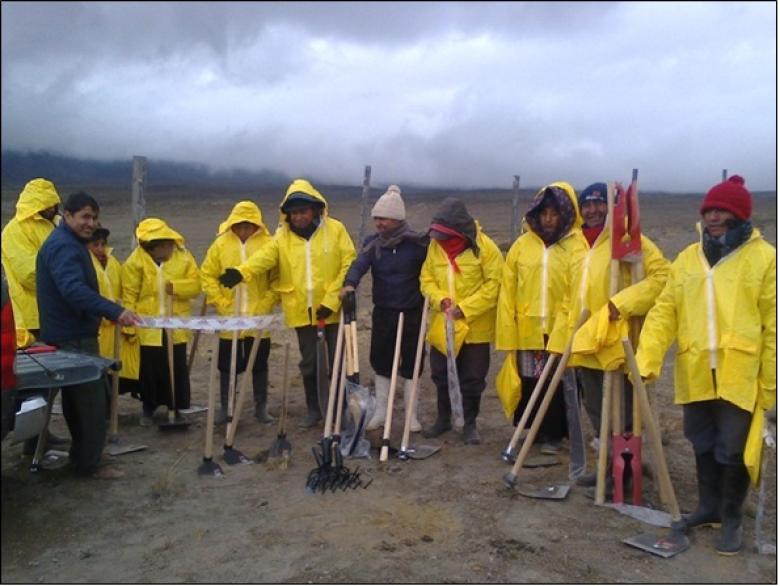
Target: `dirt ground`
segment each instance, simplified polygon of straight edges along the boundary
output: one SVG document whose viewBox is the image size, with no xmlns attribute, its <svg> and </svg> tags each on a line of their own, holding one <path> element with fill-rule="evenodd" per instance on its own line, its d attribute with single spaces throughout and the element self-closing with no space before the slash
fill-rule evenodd
<svg viewBox="0 0 780 586">
<path fill-rule="evenodd" d="M 2 444 L 2 583 L 159 583 L 163 582 L 362 583 L 777 583 L 777 557 L 755 552 L 756 491 L 750 491 L 743 554 L 729 558 L 717 555 L 710 543 L 716 532 L 706 528 L 693 532 L 690 550 L 667 560 L 624 545 L 622 539 L 645 532 L 664 532 L 607 508 L 596 506 L 577 485 L 563 501 L 531 500 L 505 488 L 501 478 L 510 468 L 499 458 L 513 431 L 502 412 L 493 383 L 504 354 L 494 353 L 479 420 L 483 443 L 465 447 L 455 431 L 425 443 L 440 443 L 442 450 L 427 460 L 379 462 L 376 449 L 369 460 L 347 461 L 374 479 L 369 488 L 311 495 L 303 487 L 314 462 L 311 451 L 323 430 L 296 428 L 305 411 L 296 344 L 292 342 L 289 430 L 293 450 L 290 468 L 283 471 L 260 464 L 229 466 L 222 461 L 223 428 L 217 428 L 214 457 L 226 473 L 223 479 L 199 476 L 206 426 L 206 413 L 189 415 L 190 430 L 178 435 L 138 426 L 140 404 L 126 395 L 120 398 L 120 437 L 125 444 L 146 443 L 148 450 L 110 458 L 127 476 L 117 480 L 80 480 L 59 469 L 31 474 L 19 444 Z M 261 205 L 269 228 L 276 225 L 282 189 L 264 190 L 260 193 L 147 190 L 147 215 L 162 217 L 183 234 L 199 263 L 219 224 L 238 199 L 253 198 Z M 672 403 L 671 351 L 662 378 L 654 387 L 671 475 L 681 508 L 689 512 L 697 503 L 692 451 L 681 430 L 681 409 Z M 671 259 L 694 238 L 700 196 L 647 196 L 642 199 L 642 228 Z M 505 251 L 509 241 L 511 194 L 461 192 L 473 215 Z M 100 219 L 111 229 L 116 255 L 123 261 L 130 247 L 129 193 L 91 189 L 103 206 Z M 235 446 L 248 456 L 262 458 L 276 437 L 276 426 L 256 423 L 248 403 L 244 408 Z M 359 317 L 362 382 L 372 384 L 368 355 L 370 319 L 370 282 L 362 284 Z M 776 457 L 771 451 L 767 471 L 767 501 L 762 533 L 766 541 L 777 542 Z M 209 336 L 203 336 L 191 377 L 193 405 L 207 405 Z M 270 400 L 271 412 L 278 414 L 281 384 L 282 344 L 294 336 L 286 330 L 273 336 Z M 522 470 L 519 481 L 532 483 L 567 482 L 568 454 L 565 445 L 559 466 Z M 755 199 L 754 222 L 776 245 L 776 197 Z M 345 222 L 355 238 L 359 227 L 359 202 L 342 197 L 332 200 L 331 215 Z M 441 196 L 435 199 L 409 198 L 406 211 L 413 227 L 424 229 Z M 427 366 L 420 387 L 420 419 L 425 425 L 435 418 L 435 394 Z M 643 495 L 647 503 L 660 508 L 655 487 L 646 476 Z M 3 222 L 12 216 L 15 194 L 3 194 Z M 63 416 L 54 414 L 51 428 L 59 435 L 68 436 Z M 400 434 L 403 419 L 398 401 L 394 419 L 394 437 Z M 594 468 L 595 452 L 588 449 L 588 469 Z M 520 208 L 525 211 L 529 194 L 524 194 Z M 585 422 L 588 441 L 593 432 Z"/>
</svg>

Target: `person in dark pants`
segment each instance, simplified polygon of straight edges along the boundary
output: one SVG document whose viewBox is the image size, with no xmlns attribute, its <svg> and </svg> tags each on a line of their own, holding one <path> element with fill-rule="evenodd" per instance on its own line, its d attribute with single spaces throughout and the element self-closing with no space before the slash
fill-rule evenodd
<svg viewBox="0 0 780 586">
<path fill-rule="evenodd" d="M 456 344 L 455 352 L 464 414 L 463 440 L 467 444 L 479 444 L 480 438 L 476 423 L 490 362 L 490 343 L 494 337 L 496 306 L 502 276 L 503 258 L 499 249 L 469 214 L 462 201 L 451 197 L 444 200 L 434 215 L 429 232 L 432 239 L 420 274 L 421 292 L 431 301 L 432 319 L 429 337 L 431 344 L 431 355 L 430 359 L 432 378 L 437 390 L 438 415 L 435 424 L 422 433 L 427 437 L 436 437 L 451 429 L 452 406 L 449 398 L 445 335 L 446 319 L 454 320 Z M 457 348 L 460 338 L 463 346 Z"/>
<path fill-rule="evenodd" d="M 404 312 L 404 321 L 400 352 L 399 374 L 404 380 L 404 405 L 409 400 L 424 300 L 419 289 L 419 274 L 426 255 L 429 237 L 411 230 L 406 220 L 406 211 L 399 186 L 391 185 L 373 207 L 372 213 L 377 233 L 366 238 L 359 256 L 349 269 L 340 295 L 346 306 L 348 298 L 354 300 L 354 292 L 364 274 L 370 269 L 373 281 L 372 292 L 373 303 L 370 363 L 376 374 L 375 381 L 376 409 L 366 428 L 370 430 L 378 429 L 385 422 L 399 313 Z M 414 433 L 422 430 L 414 406 L 410 428 Z"/>
<path fill-rule="evenodd" d="M 99 207 L 93 196 L 80 192 L 69 196 L 64 207 L 63 220 L 44 243 L 36 258 L 37 299 L 40 318 L 40 339 L 66 350 L 99 354 L 97 335 L 102 317 L 126 326 L 134 325 L 140 321 L 136 314 L 100 296 L 97 278 L 86 244 L 96 227 Z M 108 478 L 124 475 L 121 471 L 101 465 L 101 457 L 106 438 L 107 380 L 103 378 L 97 381 L 62 388 L 63 413 L 71 435 L 70 460 L 77 474 Z"/>
<path fill-rule="evenodd" d="M 668 282 L 647 316 L 639 341 L 637 359 L 641 377 L 653 379 L 659 376 L 666 350 L 676 341 L 678 346 L 675 362 L 675 403 L 683 405 L 683 427 L 686 438 L 691 442 L 695 458 L 699 498 L 697 509 L 683 518 L 678 528 L 685 530 L 701 526 L 722 524 L 714 546 L 719 554 L 734 555 L 742 549 L 742 507 L 748 491 L 750 479 L 744 460 L 744 452 L 752 417 L 758 417 L 762 425 L 764 412 L 776 406 L 776 251 L 751 224 L 752 198 L 741 177 L 733 176 L 708 191 L 701 205 L 700 240 L 682 251 L 672 265 Z"/>
<path fill-rule="evenodd" d="M 278 269 L 278 282 L 272 287 L 280 296 L 286 326 L 296 329 L 301 357 L 299 365 L 303 380 L 308 414 L 299 426 L 305 428 L 316 426 L 325 414 L 318 391 L 317 368 L 317 322 L 323 323 L 328 347 L 330 370 L 332 372 L 341 302 L 339 294 L 348 269 L 356 255 L 354 245 L 344 225 L 328 215 L 328 206 L 324 196 L 305 179 L 297 179 L 290 184 L 280 207 L 281 220 L 273 238 L 237 267 L 227 267 L 217 280 L 224 286 L 232 288 L 242 282 L 248 283 L 271 270 Z"/>
</svg>

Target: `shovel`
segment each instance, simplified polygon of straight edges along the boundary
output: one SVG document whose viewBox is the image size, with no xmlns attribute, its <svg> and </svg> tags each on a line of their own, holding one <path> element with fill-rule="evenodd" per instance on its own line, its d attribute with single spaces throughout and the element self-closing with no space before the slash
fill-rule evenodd
<svg viewBox="0 0 780 586">
<path fill-rule="evenodd" d="M 112 375 L 112 381 L 110 411 L 110 426 L 106 450 L 111 456 L 115 456 L 145 450 L 149 446 L 143 445 L 121 445 L 121 441 L 118 434 L 118 408 L 119 382 L 121 366 L 121 327 L 118 323 L 114 329 L 114 343 L 113 350 L 115 365 Z"/>
<path fill-rule="evenodd" d="M 326 414 L 328 405 L 329 371 L 329 360 L 327 342 L 325 335 L 325 318 L 317 319 L 316 367 L 317 385 L 319 404 L 321 413 Z"/>
<path fill-rule="evenodd" d="M 261 330 L 256 330 L 254 336 L 254 338 L 247 364 L 239 386 L 238 394 L 234 408 L 233 416 L 228 424 L 227 435 L 223 449 L 223 459 L 228 465 L 245 464 L 251 464 L 252 460 L 248 458 L 240 451 L 233 447 L 244 399 L 247 393 L 247 390 L 258 351 L 262 334 Z"/>
<path fill-rule="evenodd" d="M 630 340 L 624 337 L 622 343 L 627 363 L 632 374 L 634 390 L 640 404 L 640 413 L 644 417 L 654 457 L 660 485 L 664 487 L 665 492 L 668 498 L 672 524 L 672 530 L 664 537 L 660 538 L 646 534 L 624 540 L 624 543 L 663 557 L 670 557 L 685 550 L 689 547 L 689 541 L 683 532 L 675 529 L 682 519 L 663 450 L 659 429 L 650 407 L 646 390 L 642 380 Z"/>
<path fill-rule="evenodd" d="M 277 462 L 277 466 L 281 469 L 287 469 L 289 462 L 292 446 L 286 435 L 287 398 L 288 384 L 288 368 L 290 344 L 288 340 L 285 345 L 281 407 L 281 411 L 278 431 L 277 436 L 272 445 L 269 452 L 269 460 Z"/>
<path fill-rule="evenodd" d="M 503 479 L 505 484 L 508 488 L 513 489 L 517 486 L 518 473 L 523 466 L 540 427 L 547 410 L 570 358 L 575 333 L 587 320 L 589 313 L 588 309 L 583 309 L 553 375 L 552 381 L 548 387 L 532 424 L 511 471 L 505 475 Z"/>
<path fill-rule="evenodd" d="M 188 373 L 191 373 L 195 358 L 201 331 L 196 329 L 187 362 L 187 367 Z M 207 309 L 207 300 L 205 296 L 204 296 L 199 314 L 201 317 L 205 316 Z"/>
<path fill-rule="evenodd" d="M 464 424 L 464 417 L 462 399 L 456 361 L 454 327 L 451 309 L 446 312 L 446 347 L 448 392 L 450 400 L 454 426 L 457 428 L 462 428 Z M 448 271 L 447 275 L 450 298 L 452 305 L 451 307 L 456 307 L 454 277 L 452 264 L 448 263 Z"/>
<path fill-rule="evenodd" d="M 404 312 L 399 312 L 398 321 L 391 374 L 391 378 L 383 433 L 382 446 L 380 452 L 380 462 L 386 462 L 388 458 L 389 450 L 393 408 L 395 392 L 397 382 L 398 368 L 400 360 L 400 348 L 403 334 Z"/>
<path fill-rule="evenodd" d="M 160 431 L 183 431 L 188 429 L 189 423 L 182 419 L 177 421 L 176 416 L 177 412 L 176 408 L 175 391 L 174 360 L 174 350 L 173 329 L 166 328 L 163 335 L 166 339 L 166 344 L 169 373 L 169 378 L 172 407 L 168 411 L 168 418 L 167 422 L 161 422 L 158 427 Z M 172 303 L 173 297 L 170 293 L 167 297 L 167 310 L 168 316 L 172 316 Z"/>
<path fill-rule="evenodd" d="M 418 336 L 411 392 L 407 398 L 405 418 L 405 423 L 401 446 L 397 454 L 399 459 L 403 460 L 414 459 L 421 460 L 429 457 L 441 449 L 441 446 L 425 445 L 409 446 L 412 416 L 416 404 L 420 370 L 425 340 L 429 303 L 428 298 L 424 299 L 420 328 Z"/>
<path fill-rule="evenodd" d="M 215 332 L 212 346 L 211 357 L 211 362 L 209 374 L 208 401 L 205 444 L 203 461 L 198 468 L 198 474 L 202 476 L 212 476 L 216 478 L 220 478 L 224 476 L 222 468 L 217 463 L 213 461 L 213 446 L 214 426 L 216 402 L 216 386 L 217 368 L 219 348 L 219 332 Z"/>
</svg>

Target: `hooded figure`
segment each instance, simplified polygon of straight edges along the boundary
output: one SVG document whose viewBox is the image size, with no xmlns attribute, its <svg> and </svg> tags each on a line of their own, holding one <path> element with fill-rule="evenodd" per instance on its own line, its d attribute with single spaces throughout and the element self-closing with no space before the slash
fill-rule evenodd
<svg viewBox="0 0 780 586">
<path fill-rule="evenodd" d="M 324 196 L 305 179 L 296 179 L 289 186 L 280 206 L 281 215 L 279 225 L 271 241 L 238 266 L 225 269 L 218 281 L 231 288 L 241 282 L 249 283 L 275 268 L 278 272 L 278 279 L 272 288 L 279 294 L 287 326 L 296 329 L 301 355 L 300 369 L 303 377 L 307 406 L 307 415 L 301 427 L 312 427 L 322 419 L 324 412 L 319 403 L 316 366 L 317 362 L 317 321 L 324 320 L 331 372 L 335 353 L 338 314 L 341 304 L 339 293 L 347 271 L 356 255 L 354 246 L 344 224 L 328 216 L 328 206 Z"/>
<path fill-rule="evenodd" d="M 464 418 L 463 439 L 466 444 L 476 444 L 480 442 L 476 424 L 490 360 L 490 343 L 493 339 L 497 301 L 503 263 L 502 254 L 492 239 L 483 233 L 478 223 L 471 217 L 462 201 L 451 197 L 444 200 L 434 215 L 429 232 L 432 239 L 420 275 L 421 291 L 431 304 L 432 318 L 428 339 L 431 343 L 431 375 L 437 390 L 438 416 L 433 426 L 423 432 L 428 437 L 436 437 L 451 429 L 451 408 L 448 390 L 446 347 L 435 341 L 444 339 L 445 312 L 449 312 L 454 320 L 456 341 L 457 363 L 460 380 Z"/>
<path fill-rule="evenodd" d="M 419 287 L 420 270 L 425 259 L 429 240 L 427 235 L 414 232 L 406 221 L 405 207 L 399 186 L 391 185 L 376 203 L 371 212 L 378 232 L 365 238 L 361 252 L 350 268 L 345 279 L 342 297 L 349 295 L 354 299 L 354 292 L 365 273 L 370 269 L 372 276 L 372 299 L 373 303 L 370 360 L 375 376 L 376 409 L 365 429 L 372 430 L 384 425 L 390 385 L 396 333 L 400 313 L 405 314 L 400 349 L 399 373 L 403 381 L 404 401 L 408 400 L 411 392 L 419 331 L 422 317 L 423 299 Z M 415 404 L 412 408 L 411 432 L 421 431 L 421 426 L 417 418 Z"/>
<path fill-rule="evenodd" d="M 184 246 L 184 238 L 159 218 L 147 218 L 139 223 L 135 233 L 139 244 L 131 253 L 122 267 L 122 298 L 125 306 L 141 315 L 150 316 L 191 316 L 191 300 L 201 292 L 198 267 L 192 255 Z M 140 328 L 128 333 L 137 334 L 141 346 L 139 383 L 143 407 L 140 423 L 145 426 L 151 425 L 154 412 L 160 404 L 172 409 L 169 373 L 165 338 L 168 334 L 159 328 Z M 174 354 L 174 373 L 177 410 L 190 408 L 190 387 L 186 356 L 186 348 L 190 335 L 188 330 L 173 330 Z"/>
<path fill-rule="evenodd" d="M 752 418 L 763 428 L 763 411 L 774 408 L 776 400 L 776 251 L 750 223 L 751 198 L 741 177 L 736 176 L 713 187 L 707 194 L 701 207 L 702 222 L 697 225 L 701 239 L 683 250 L 672 263 L 668 281 L 646 318 L 639 342 L 637 360 L 642 378 L 654 379 L 659 376 L 666 352 L 673 342 L 677 343 L 674 371 L 675 403 L 683 405 L 683 432 L 692 445 L 695 457 L 699 497 L 698 508 L 681 522 L 684 529 L 722 523 L 715 546 L 719 554 L 735 555 L 742 547 L 742 508 L 748 489 L 749 479 L 745 461 L 746 441 Z M 726 249 L 725 254 L 708 255 L 708 244 L 716 240 Z"/>
<path fill-rule="evenodd" d="M 517 351 L 517 366 L 525 391 L 514 409 L 514 426 L 519 421 L 548 357 L 545 348 L 565 295 L 566 287 L 565 270 L 570 257 L 580 245 L 582 219 L 578 211 L 576 194 L 571 184 L 560 181 L 542 188 L 535 196 L 525 217 L 526 230 L 511 246 L 504 265 L 501 289 L 499 293 L 496 326 L 496 350 Z M 556 391 L 543 421 L 539 436 L 543 453 L 558 453 L 561 440 L 567 433 L 566 416 L 563 393 Z M 535 412 L 527 420 L 529 427 L 535 416 Z"/>
<path fill-rule="evenodd" d="M 228 267 L 238 266 L 273 239 L 265 225 L 259 207 L 251 201 L 241 201 L 235 205 L 226 220 L 219 226 L 217 237 L 208 249 L 200 270 L 202 288 L 206 296 L 206 301 L 217 309 L 218 314 L 224 316 L 251 316 L 271 313 L 278 300 L 278 294 L 272 290 L 273 271 L 269 271 L 231 289 L 220 285 L 218 278 Z M 268 363 L 270 351 L 270 334 L 266 331 L 262 336 L 252 373 L 253 392 L 255 401 L 255 417 L 264 424 L 274 421 L 267 413 Z M 217 424 L 226 421 L 228 400 L 232 332 L 224 332 L 220 334 L 219 357 L 221 411 L 217 419 Z M 239 336 L 236 374 L 244 372 L 254 339 L 252 331 L 241 331 Z"/>
<path fill-rule="evenodd" d="M 16 213 L 2 231 L 2 263 L 8 283 L 17 333 L 17 347 L 26 347 L 34 341 L 39 329 L 39 317 L 36 298 L 36 256 L 40 247 L 55 227 L 59 219 L 57 208 L 61 201 L 53 183 L 45 179 L 39 178 L 27 183 L 21 193 L 16 205 Z"/>
</svg>

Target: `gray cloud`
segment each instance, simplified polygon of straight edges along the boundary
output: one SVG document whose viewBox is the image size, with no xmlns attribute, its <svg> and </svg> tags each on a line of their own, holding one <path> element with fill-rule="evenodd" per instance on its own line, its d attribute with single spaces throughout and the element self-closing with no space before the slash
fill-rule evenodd
<svg viewBox="0 0 780 586">
<path fill-rule="evenodd" d="M 327 181 L 359 183 L 364 164 L 372 164 L 377 182 L 411 182 L 444 186 L 507 186 L 516 172 L 528 186 L 565 178 L 579 187 L 601 178 L 628 179 L 631 168 L 639 166 L 645 187 L 669 190 L 701 190 L 712 184 L 724 167 L 745 175 L 752 189 L 774 189 L 776 182 L 776 32 L 774 4 L 768 3 L 304 3 L 149 3 L 3 2 L 2 8 L 2 148 L 49 150 L 86 157 L 109 158 L 133 156 L 204 162 L 216 167 L 270 168 Z"/>
</svg>

